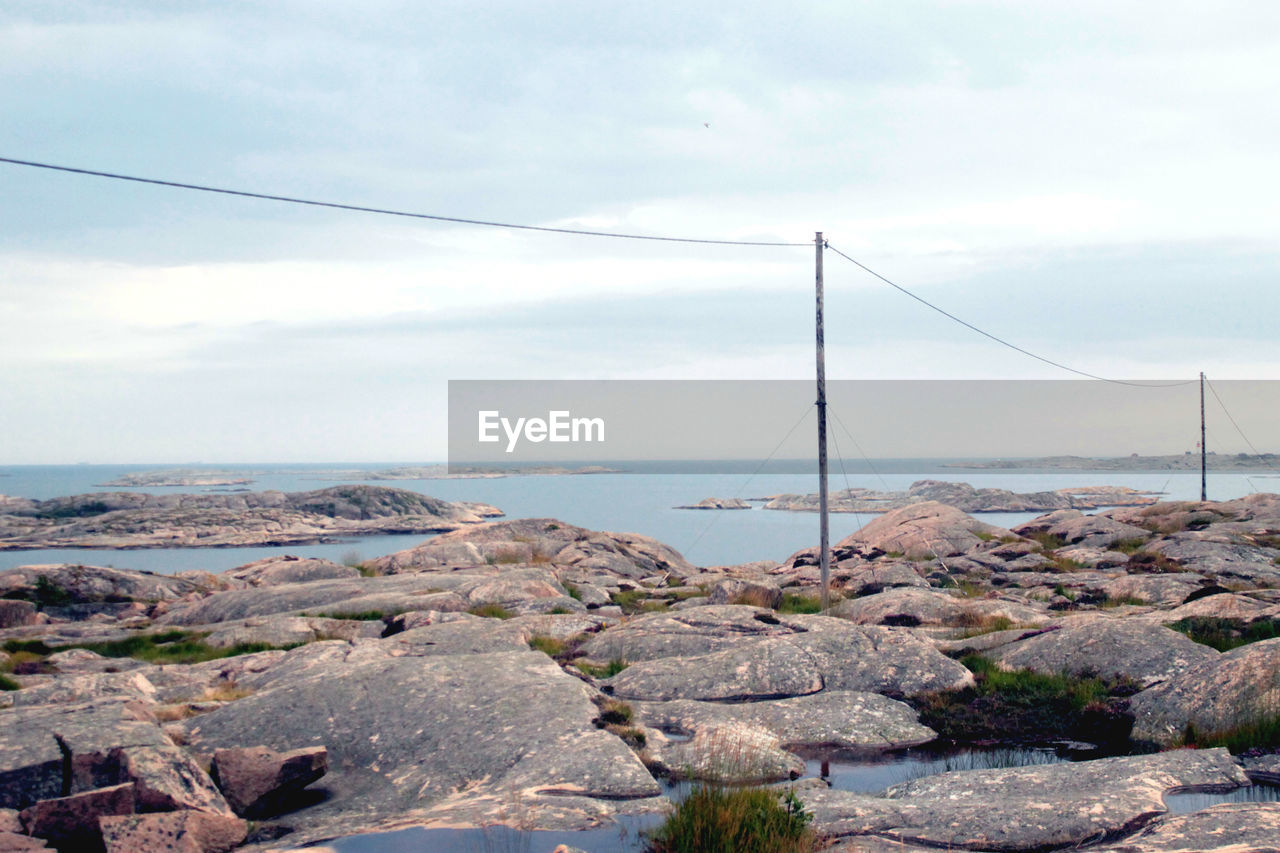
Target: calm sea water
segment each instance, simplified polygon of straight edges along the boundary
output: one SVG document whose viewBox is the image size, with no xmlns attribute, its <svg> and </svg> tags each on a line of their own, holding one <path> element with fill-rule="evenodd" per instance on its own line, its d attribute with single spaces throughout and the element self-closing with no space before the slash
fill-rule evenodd
<svg viewBox="0 0 1280 853">
<path fill-rule="evenodd" d="M 752 476 L 755 464 L 730 465 L 725 473 L 665 473 L 556 476 L 513 476 L 499 479 L 382 481 L 334 479 L 334 469 L 376 471 L 395 466 L 383 463 L 355 465 L 248 465 L 182 466 L 186 468 L 243 472 L 255 480 L 248 489 L 301 491 L 357 482 L 408 489 L 448 500 L 480 501 L 497 506 L 511 518 L 548 517 L 593 529 L 644 533 L 670 545 L 698 565 L 724 565 L 763 559 L 780 560 L 799 549 L 817 544 L 817 514 L 770 511 L 694 511 L 673 509 L 711 496 L 753 498 L 782 493 L 815 493 L 816 474 L 768 470 Z M 1190 472 L 1107 472 L 1038 470 L 988 471 L 947 468 L 929 459 L 848 463 L 832 472 L 830 488 L 904 489 L 918 479 L 939 479 L 1021 491 L 1041 491 L 1076 486 L 1118 485 L 1166 493 L 1166 499 L 1198 499 L 1199 474 Z M 0 568 L 36 563 L 71 562 L 171 573 L 188 569 L 222 571 L 263 557 L 285 553 L 341 560 L 353 556 L 368 559 L 411 547 L 430 537 L 420 535 L 362 537 L 338 544 L 260 548 L 113 550 L 68 549 L 0 552 Z M 175 467 L 130 465 L 0 466 L 0 494 L 42 498 L 107 490 L 98 485 L 125 474 Z M 1209 497 L 1224 500 L 1259 491 L 1280 491 L 1280 479 L 1270 474 L 1210 473 Z M 855 531 L 873 516 L 835 513 L 830 523 L 833 542 Z M 1007 526 L 1035 517 L 1035 513 L 983 514 L 987 522 Z M 152 488 L 135 490 L 165 493 L 210 491 L 198 488 Z"/>
</svg>

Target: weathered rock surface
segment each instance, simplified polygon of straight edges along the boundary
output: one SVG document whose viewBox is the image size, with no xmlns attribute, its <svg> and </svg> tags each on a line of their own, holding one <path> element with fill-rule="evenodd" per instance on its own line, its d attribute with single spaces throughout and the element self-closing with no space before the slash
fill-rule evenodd
<svg viewBox="0 0 1280 853">
<path fill-rule="evenodd" d="M 799 794 L 814 814 L 818 831 L 842 836 L 872 835 L 884 839 L 955 849 L 991 851 L 1043 850 L 1079 845 L 1135 831 L 1165 811 L 1163 796 L 1168 791 L 1187 788 L 1231 789 L 1247 783 L 1247 778 L 1225 750 L 1177 751 L 1151 755 L 1009 769 L 947 772 L 890 788 L 884 798 L 833 791 L 805 789 Z"/>
<path fill-rule="evenodd" d="M 957 508 L 934 501 L 926 501 L 892 511 L 871 521 L 865 526 L 840 542 L 837 547 L 861 543 L 888 553 L 900 553 L 908 557 L 924 559 L 960 555 L 972 550 L 984 541 L 983 537 L 1013 536 L 1010 531 L 978 521 Z"/>
<path fill-rule="evenodd" d="M 239 845 L 245 838 L 248 828 L 244 820 L 236 818 L 186 810 L 164 813 L 100 817 L 99 824 L 106 853 L 226 853 Z"/>
<path fill-rule="evenodd" d="M 517 792 L 535 819 L 543 797 L 561 793 L 597 798 L 651 797 L 660 793 L 657 785 L 632 752 L 617 738 L 590 725 L 598 713 L 588 686 L 566 674 L 546 656 L 529 650 L 488 654 L 383 657 L 350 654 L 351 661 L 330 661 L 187 723 L 188 736 L 198 749 L 214 749 L 264 745 L 282 751 L 309 745 L 328 745 L 331 770 L 324 783 L 333 797 L 290 818 L 299 829 L 296 841 L 373 828 L 386 820 L 429 820 L 428 814 L 465 790 L 477 796 Z"/>
<path fill-rule="evenodd" d="M 1054 512 L 1030 521 L 1013 528 L 1015 533 L 1024 536 L 1040 533 L 1058 537 L 1068 545 L 1098 548 L 1107 548 L 1121 541 L 1141 542 L 1151 538 L 1151 530 L 1122 522 L 1103 514 L 1086 515 L 1075 508 Z"/>
<path fill-rule="evenodd" d="M 375 571 L 383 574 L 482 565 L 491 560 L 498 563 L 553 563 L 559 567 L 606 571 L 625 578 L 639 578 L 661 575 L 681 577 L 694 572 L 694 568 L 677 551 L 649 537 L 627 533 L 602 533 L 544 518 L 487 523 L 437 537 L 415 548 L 371 561 L 368 565 Z"/>
<path fill-rule="evenodd" d="M 1024 603 L 996 599 L 970 598 L 940 590 L 903 587 L 890 589 L 873 595 L 842 601 L 831 607 L 831 615 L 859 624 L 875 625 L 880 624 L 906 626 L 924 625 L 945 626 L 979 626 L 994 619 L 1004 619 L 1015 625 L 1040 625 L 1049 620 L 1050 614 Z"/>
<path fill-rule="evenodd" d="M 1224 803 L 1189 814 L 1170 815 L 1159 818 L 1135 835 L 1120 842 L 1097 849 L 1099 853 L 1280 853 L 1280 803 Z"/>
<path fill-rule="evenodd" d="M 44 500 L 8 499 L 0 516 L 0 549 L 196 547 L 305 544 L 364 534 L 447 532 L 503 513 L 493 507 L 450 503 L 402 489 L 354 485 L 297 493 L 268 492 L 236 494 L 159 495 L 127 492 L 105 492 Z"/>
<path fill-rule="evenodd" d="M 892 692 L 909 696 L 932 690 L 953 689 L 972 684 L 972 676 L 964 667 L 935 650 L 931 645 L 904 633 L 883 628 L 852 626 L 827 616 L 795 617 L 788 621 L 799 630 L 789 634 L 769 636 L 751 641 L 740 640 L 729 649 L 691 657 L 666 657 L 636 663 L 604 683 L 619 698 L 658 701 L 689 699 L 708 701 L 734 701 L 782 698 L 816 693 L 824 689 Z"/>
<path fill-rule="evenodd" d="M 784 747 L 817 746 L 865 749 L 893 749 L 919 745 L 933 740 L 937 733 L 919 723 L 915 711 L 905 704 L 874 693 L 853 691 L 829 690 L 821 693 L 780 700 L 730 704 L 684 700 L 635 704 L 636 720 L 652 728 L 690 733 L 718 729 L 730 723 L 737 723 L 769 731 Z"/>
<path fill-rule="evenodd" d="M 211 772 L 214 780 L 236 814 L 242 817 L 256 819 L 270 817 L 288 810 L 291 803 L 305 787 L 323 776 L 328 770 L 327 750 L 323 747 L 309 747 L 281 753 L 266 747 L 218 749 L 213 755 Z"/>
<path fill-rule="evenodd" d="M 22 600 L 12 600 L 0 599 L 0 629 L 34 625 L 37 621 L 37 609 L 34 603 Z"/>
<path fill-rule="evenodd" d="M 714 586 L 709 595 L 709 602 L 714 605 L 735 604 L 747 604 L 758 607 L 775 608 L 782 602 L 783 591 L 774 583 L 762 580 L 752 580 L 744 578 L 727 578 Z"/>
<path fill-rule="evenodd" d="M 1122 619 L 1091 618 L 1070 620 L 1028 638 L 1010 643 L 989 654 L 1006 669 L 1027 669 L 1048 674 L 1095 675 L 1110 679 L 1127 678 L 1145 686 L 1167 680 L 1195 665 L 1218 659 L 1219 653 L 1210 647 L 1194 642 L 1183 634 L 1159 625 L 1137 623 Z"/>
<path fill-rule="evenodd" d="M 98 820 L 100 816 L 126 815 L 134 813 L 134 789 L 132 784 L 121 784 L 59 798 L 42 800 L 22 811 L 21 818 L 28 833 L 46 840 L 53 846 L 64 851 L 92 851 L 102 849 L 102 840 Z"/>
<path fill-rule="evenodd" d="M 1191 667 L 1167 681 L 1136 694 L 1129 702 L 1135 716 L 1134 737 L 1168 744 L 1183 735 L 1189 723 L 1201 733 L 1220 732 L 1257 721 L 1280 710 L 1280 638 L 1243 646 Z"/>
<path fill-rule="evenodd" d="M 360 577 L 360 572 L 356 568 L 338 564 L 325 559 L 299 557 L 286 555 L 278 557 L 270 557 L 243 565 L 223 573 L 224 577 L 253 587 L 272 586 L 321 580 Z"/>
</svg>

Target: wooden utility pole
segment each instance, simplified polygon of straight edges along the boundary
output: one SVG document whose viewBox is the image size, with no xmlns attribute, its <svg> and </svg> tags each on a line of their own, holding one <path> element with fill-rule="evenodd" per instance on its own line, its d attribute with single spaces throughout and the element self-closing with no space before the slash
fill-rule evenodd
<svg viewBox="0 0 1280 853">
<path fill-rule="evenodd" d="M 1200 376 L 1200 425 L 1201 439 L 1200 443 L 1201 453 L 1201 491 L 1200 498 L 1202 502 L 1207 501 L 1207 449 L 1205 439 L 1206 432 L 1205 419 L 1205 374 L 1201 371 Z"/>
<path fill-rule="evenodd" d="M 820 554 L 821 608 L 824 613 L 830 606 L 829 585 L 830 562 L 829 545 L 828 490 L 828 467 L 826 433 L 826 406 L 824 335 L 824 294 L 823 271 L 824 240 L 822 232 L 816 232 L 815 240 L 816 262 L 816 361 L 819 481 L 820 537 Z"/>
</svg>

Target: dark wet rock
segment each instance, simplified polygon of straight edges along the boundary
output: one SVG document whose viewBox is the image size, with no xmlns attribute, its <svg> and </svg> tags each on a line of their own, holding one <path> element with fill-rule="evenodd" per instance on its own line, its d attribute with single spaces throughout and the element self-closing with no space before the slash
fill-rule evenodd
<svg viewBox="0 0 1280 853">
<path fill-rule="evenodd" d="M 253 587 L 257 587 L 356 577 L 360 576 L 358 569 L 338 564 L 325 559 L 286 555 L 277 557 L 271 557 L 246 564 L 223 573 L 224 577 Z"/>
<path fill-rule="evenodd" d="M 0 629 L 4 629 L 34 625 L 37 621 L 37 607 L 32 601 L 0 599 Z"/>
<path fill-rule="evenodd" d="M 876 519 L 838 543 L 837 547 L 860 544 L 876 548 L 887 553 L 900 553 L 908 557 L 926 559 L 964 554 L 980 545 L 987 538 L 1013 535 L 1010 531 L 978 521 L 955 508 L 935 501 L 928 501 L 892 511 Z"/>
<path fill-rule="evenodd" d="M 842 601 L 831 607 L 831 615 L 859 624 L 878 624 L 908 626 L 926 625 L 945 626 L 975 626 L 994 619 L 1005 619 L 1016 625 L 1040 624 L 1048 620 L 1050 614 L 1028 604 L 992 598 L 968 598 L 941 590 L 910 588 L 894 588 L 873 595 Z"/>
<path fill-rule="evenodd" d="M 51 845 L 63 851 L 95 851 L 104 849 L 98 819 L 103 816 L 126 815 L 134 813 L 134 788 L 132 784 L 121 784 L 54 799 L 42 800 L 22 811 L 21 818 L 28 833 L 47 840 Z"/>
<path fill-rule="evenodd" d="M 841 836 L 876 836 L 883 839 L 955 849 L 994 851 L 1046 850 L 1083 844 L 1133 832 L 1164 812 L 1163 794 L 1185 788 L 1231 789 L 1247 783 L 1246 777 L 1224 749 L 1180 752 L 1008 769 L 946 772 L 890 788 L 884 798 L 832 790 L 803 790 L 799 794 L 814 814 L 817 831 Z"/>
<path fill-rule="evenodd" d="M 325 747 L 309 747 L 283 753 L 261 746 L 216 750 L 213 755 L 211 772 L 216 783 L 237 815 L 252 819 L 267 818 L 291 809 L 303 788 L 322 777 L 328 771 L 328 755 Z"/>
<path fill-rule="evenodd" d="M 1099 853 L 1280 853 L 1280 803 L 1223 803 L 1189 814 L 1169 815 L 1158 818 L 1134 836 L 1098 849 Z"/>
<path fill-rule="evenodd" d="M 657 575 L 683 577 L 695 569 L 675 550 L 651 538 L 637 534 L 597 532 L 545 518 L 488 523 L 442 535 L 415 548 L 370 561 L 370 568 L 382 574 L 484 565 L 487 561 L 502 564 L 552 563 L 558 567 L 572 567 L 584 571 L 605 571 L 617 576 L 636 579 Z"/>
<path fill-rule="evenodd" d="M 187 810 L 168 813 L 102 817 L 99 822 L 106 853 L 226 853 L 241 844 L 247 835 L 248 825 L 238 818 Z"/>
<path fill-rule="evenodd" d="M 1205 661 L 1178 674 L 1170 680 L 1147 689 L 1130 698 L 1130 708 L 1135 717 L 1133 737 L 1168 744 L 1184 734 L 1189 723 L 1200 733 L 1220 732 L 1252 723 L 1276 712 L 1276 696 L 1280 695 L 1280 638 L 1246 645 Z"/>
<path fill-rule="evenodd" d="M 709 599 L 711 604 L 746 604 L 758 607 L 775 608 L 781 603 L 783 595 L 782 590 L 775 584 L 769 581 L 740 578 L 728 578 L 715 585 L 710 592 Z"/>
<path fill-rule="evenodd" d="M 557 792 L 592 798 L 607 813 L 607 803 L 598 799 L 657 796 L 657 784 L 621 740 L 591 725 L 598 712 L 590 688 L 540 653 L 527 650 L 482 654 L 418 656 L 408 648 L 397 658 L 372 653 L 400 636 L 368 642 L 369 655 L 354 645 L 345 654 L 292 673 L 252 695 L 185 723 L 193 748 L 206 750 L 263 745 L 282 751 L 312 745 L 329 747 L 330 771 L 324 783 L 332 798 L 291 816 L 290 823 L 298 828 L 295 842 L 371 829 L 393 820 L 410 822 L 451 804 L 469 809 L 482 801 L 494 807 L 515 791 L 535 822 L 542 806 L 552 806 Z"/>
<path fill-rule="evenodd" d="M 1160 625 L 1139 623 L 1125 619 L 1088 618 L 1065 621 L 1061 626 L 1003 646 L 988 655 L 1008 669 L 1027 669 L 1048 674 L 1094 675 L 1109 679 L 1126 678 L 1145 686 L 1166 680 L 1197 664 L 1218 659 L 1219 653 L 1207 646 L 1194 642 L 1183 634 Z"/>
</svg>

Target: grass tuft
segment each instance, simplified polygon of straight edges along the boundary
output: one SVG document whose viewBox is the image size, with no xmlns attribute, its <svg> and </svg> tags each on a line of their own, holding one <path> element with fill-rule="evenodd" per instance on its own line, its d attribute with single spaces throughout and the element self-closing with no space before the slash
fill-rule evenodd
<svg viewBox="0 0 1280 853">
<path fill-rule="evenodd" d="M 487 618 L 507 619 L 514 618 L 515 614 L 498 604 L 485 604 L 470 608 L 467 612 L 471 614 Z"/>
<path fill-rule="evenodd" d="M 1262 619 L 1252 622 L 1235 619 L 1215 617 L 1189 617 L 1168 626 L 1184 634 L 1194 641 L 1212 647 L 1223 653 L 1247 644 L 1280 637 L 1280 619 Z"/>
<path fill-rule="evenodd" d="M 618 674 L 627 668 L 628 664 L 623 658 L 614 658 L 606 664 L 596 664 L 586 661 L 577 661 L 574 665 L 584 674 L 597 679 L 606 679 Z"/>
<path fill-rule="evenodd" d="M 794 793 L 761 788 L 724 788 L 697 786 L 676 808 L 663 824 L 650 834 L 645 848 L 652 853 L 801 853 L 816 849 L 817 837 L 810 825 L 812 818 Z"/>
<path fill-rule="evenodd" d="M 787 592 L 776 610 L 780 613 L 799 614 L 815 614 L 821 612 L 821 596 Z"/>
</svg>

